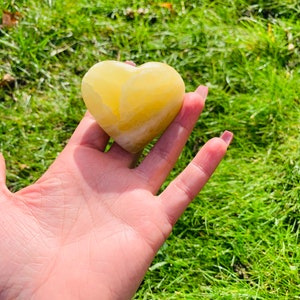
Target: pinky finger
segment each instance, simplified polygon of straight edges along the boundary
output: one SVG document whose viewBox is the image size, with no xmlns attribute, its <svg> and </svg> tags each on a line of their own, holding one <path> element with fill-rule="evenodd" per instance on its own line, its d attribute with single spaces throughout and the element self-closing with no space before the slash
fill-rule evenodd
<svg viewBox="0 0 300 300">
<path fill-rule="evenodd" d="M 190 203 L 197 195 L 208 181 L 223 158 L 230 143 L 234 135 L 230 131 L 225 131 L 220 138 L 213 138 L 206 143 L 182 173 L 177 176 L 161 194 L 160 197 L 163 206 L 171 224 L 174 225 L 175 223 Z"/>
</svg>

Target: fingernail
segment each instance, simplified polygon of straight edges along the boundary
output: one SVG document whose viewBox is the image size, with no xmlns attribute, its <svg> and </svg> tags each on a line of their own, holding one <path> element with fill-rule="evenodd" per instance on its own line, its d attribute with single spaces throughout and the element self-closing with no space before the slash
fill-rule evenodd
<svg viewBox="0 0 300 300">
<path fill-rule="evenodd" d="M 132 66 L 136 66 L 136 64 L 132 61 L 127 60 L 124 62 Z"/>
<path fill-rule="evenodd" d="M 227 145 L 231 145 L 230 144 L 233 138 L 233 133 L 229 131 L 225 130 L 227 131 L 224 131 L 220 137 Z"/>
<path fill-rule="evenodd" d="M 195 93 L 196 92 L 197 93 L 205 100 L 208 94 L 208 87 L 201 85 L 196 89 Z"/>
</svg>

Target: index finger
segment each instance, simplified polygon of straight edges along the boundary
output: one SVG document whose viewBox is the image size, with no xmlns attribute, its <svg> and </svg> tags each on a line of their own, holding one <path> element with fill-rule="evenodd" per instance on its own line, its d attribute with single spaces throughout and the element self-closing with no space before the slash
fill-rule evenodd
<svg viewBox="0 0 300 300">
<path fill-rule="evenodd" d="M 104 151 L 109 139 L 109 137 L 104 131 L 97 123 L 90 113 L 87 111 L 79 124 L 75 130 L 68 143 L 69 146 L 77 145 L 86 146 L 97 149 L 97 150 Z"/>
</svg>

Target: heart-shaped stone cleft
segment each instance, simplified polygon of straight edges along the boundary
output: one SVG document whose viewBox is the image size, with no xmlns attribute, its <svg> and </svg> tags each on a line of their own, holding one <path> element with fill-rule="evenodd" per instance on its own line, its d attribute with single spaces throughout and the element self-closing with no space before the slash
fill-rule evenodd
<svg viewBox="0 0 300 300">
<path fill-rule="evenodd" d="M 115 61 L 103 61 L 96 64 L 90 68 L 83 78 L 81 88 L 82 96 L 87 107 L 103 130 L 123 148 L 132 153 L 136 153 L 142 150 L 145 146 L 166 129 L 179 112 L 183 102 L 185 90 L 185 86 L 181 77 L 177 71 L 169 65 L 158 62 L 149 62 L 137 67 L 126 63 Z"/>
</svg>

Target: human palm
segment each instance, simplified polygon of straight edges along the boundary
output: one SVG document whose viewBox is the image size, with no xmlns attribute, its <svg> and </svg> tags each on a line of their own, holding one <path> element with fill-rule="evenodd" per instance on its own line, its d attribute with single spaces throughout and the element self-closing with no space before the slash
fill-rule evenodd
<svg viewBox="0 0 300 300">
<path fill-rule="evenodd" d="M 200 151 L 189 165 L 160 195 L 156 195 L 177 159 L 203 107 L 207 91 L 206 87 L 199 87 L 195 93 L 186 94 L 182 110 L 145 159 L 136 167 L 138 155 L 130 154 L 114 143 L 105 153 L 108 137 L 89 114 L 84 117 L 65 148 L 43 176 L 35 183 L 14 194 L 7 190 L 4 182 L 5 166 L 1 158 L 0 199 L 0 211 L 1 221 L 0 236 L 4 238 L 0 248 L 0 299 L 129 299 L 133 296 L 156 253 L 170 233 L 174 224 L 187 206 L 205 184 L 224 155 L 232 137 L 231 133 L 227 132 L 221 137 L 210 140 Z"/>
</svg>

